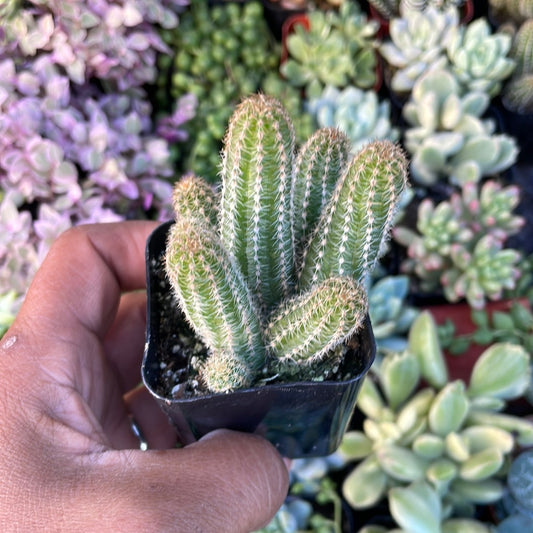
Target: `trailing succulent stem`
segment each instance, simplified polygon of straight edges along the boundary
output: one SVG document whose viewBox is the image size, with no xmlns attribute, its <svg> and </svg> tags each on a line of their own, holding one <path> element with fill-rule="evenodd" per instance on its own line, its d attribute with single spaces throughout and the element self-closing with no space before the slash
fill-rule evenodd
<svg viewBox="0 0 533 533">
<path fill-rule="evenodd" d="M 222 157 L 222 193 L 220 198 L 199 178 L 190 175 L 177 184 L 174 195 L 176 219 L 169 236 L 166 255 L 166 270 L 179 304 L 197 334 L 209 348 L 211 354 L 199 367 L 200 377 L 210 391 L 223 392 L 252 385 L 261 379 L 320 380 L 334 375 L 343 357 L 342 344 L 362 327 L 367 311 L 367 297 L 360 281 L 366 277 L 383 249 L 399 198 L 406 184 L 406 162 L 401 150 L 389 141 L 372 142 L 350 162 L 350 145 L 345 135 L 330 128 L 318 130 L 295 155 L 293 124 L 278 100 L 262 95 L 255 95 L 243 101 L 237 108 L 230 122 Z"/>
</svg>

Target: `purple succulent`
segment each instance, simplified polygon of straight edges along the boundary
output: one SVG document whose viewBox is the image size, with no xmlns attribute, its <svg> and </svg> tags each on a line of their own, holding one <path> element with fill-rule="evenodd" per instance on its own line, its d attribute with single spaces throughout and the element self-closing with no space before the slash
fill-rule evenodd
<svg viewBox="0 0 533 533">
<path fill-rule="evenodd" d="M 77 224 L 107 222 L 139 217 L 170 218 L 173 169 L 170 163 L 168 143 L 185 140 L 183 124 L 195 115 L 195 98 L 188 95 L 179 100 L 175 113 L 155 127 L 152 108 L 144 86 L 154 82 L 157 54 L 169 52 L 159 34 L 160 28 L 174 28 L 178 23 L 178 15 L 188 0 L 94 0 L 90 1 L 30 0 L 11 12 L 0 11 L 0 298 L 3 306 L 10 305 L 15 313 L 35 272 L 54 239 L 63 231 Z"/>
</svg>

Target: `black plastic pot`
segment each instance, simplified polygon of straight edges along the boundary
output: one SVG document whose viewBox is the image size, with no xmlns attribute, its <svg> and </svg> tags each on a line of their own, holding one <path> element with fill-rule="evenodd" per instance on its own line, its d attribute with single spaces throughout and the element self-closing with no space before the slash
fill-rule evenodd
<svg viewBox="0 0 533 533">
<path fill-rule="evenodd" d="M 185 326 L 183 317 L 169 297 L 171 291 L 160 268 L 161 260 L 165 247 L 170 222 L 158 227 L 148 240 L 146 251 L 148 304 L 146 345 L 142 368 L 142 375 L 144 383 L 174 424 L 181 442 L 187 444 L 216 429 L 223 428 L 261 434 L 277 447 L 281 454 L 289 458 L 323 456 L 333 453 L 338 446 L 353 414 L 358 392 L 375 356 L 375 342 L 371 325 L 368 319 L 362 331 L 347 344 L 357 348 L 348 353 L 339 374 L 353 376 L 345 381 L 329 381 L 268 384 L 223 394 L 209 394 L 175 398 L 176 394 L 163 387 L 165 373 L 171 372 L 181 376 L 181 381 L 185 383 L 187 379 L 189 360 L 179 353 L 168 356 L 163 326 L 167 331 L 169 323 L 182 330 Z M 159 308 L 162 301 L 164 309 Z"/>
</svg>

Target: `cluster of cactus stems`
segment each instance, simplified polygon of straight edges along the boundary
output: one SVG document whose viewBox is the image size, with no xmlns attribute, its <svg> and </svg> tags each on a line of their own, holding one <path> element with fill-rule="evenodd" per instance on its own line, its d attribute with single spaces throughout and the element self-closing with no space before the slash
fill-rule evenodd
<svg viewBox="0 0 533 533">
<path fill-rule="evenodd" d="M 361 327 L 367 313 L 367 298 L 362 283 L 384 249 L 400 196 L 407 184 L 406 160 L 401 149 L 390 141 L 377 141 L 368 145 L 356 157 L 350 158 L 350 144 L 343 133 L 329 128 L 318 130 L 296 154 L 293 125 L 285 109 L 275 98 L 254 94 L 240 103 L 231 119 L 225 139 L 221 165 L 222 189 L 218 194 L 200 178 L 190 174 L 177 183 L 174 194 L 176 221 L 169 234 L 165 261 L 167 274 L 180 307 L 198 335 L 209 348 L 209 355 L 200 371 L 201 378 L 211 392 L 223 392 L 251 386 L 261 380 L 290 375 L 294 379 L 324 379 L 339 362 L 339 347 Z"/>
</svg>

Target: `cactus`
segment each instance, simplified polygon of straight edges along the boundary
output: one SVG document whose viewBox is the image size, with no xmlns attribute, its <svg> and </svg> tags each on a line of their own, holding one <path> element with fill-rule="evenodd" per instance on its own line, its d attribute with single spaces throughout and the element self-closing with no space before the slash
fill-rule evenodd
<svg viewBox="0 0 533 533">
<path fill-rule="evenodd" d="M 376 141 L 364 148 L 354 157 L 340 178 L 330 200 L 320 219 L 307 247 L 299 277 L 299 288 L 305 288 L 329 277 L 337 275 L 347 275 L 361 281 L 365 280 L 366 276 L 374 267 L 385 246 L 401 195 L 406 186 L 406 175 L 405 160 L 401 150 L 389 141 Z"/>
<path fill-rule="evenodd" d="M 448 523 L 461 517 L 472 519 L 476 504 L 495 502 L 503 496 L 506 465 L 517 447 L 533 443 L 533 423 L 514 416 L 499 414 L 506 401 L 520 396 L 528 387 L 531 373 L 528 353 L 520 346 L 497 342 L 483 353 L 474 366 L 468 387 L 462 380 L 449 382 L 445 373 L 445 365 L 439 343 L 427 339 L 438 339 L 436 325 L 428 311 L 419 314 L 409 333 L 409 344 L 406 350 L 387 356 L 376 374 L 376 381 L 365 380 L 357 403 L 366 417 L 362 431 L 351 431 L 346 434 L 338 452 L 348 461 L 360 461 L 344 481 L 343 493 L 349 504 L 356 509 L 369 508 L 384 498 L 388 498 L 392 516 L 405 531 L 447 531 Z M 434 384 L 421 389 L 420 379 Z M 411 500 L 416 494 L 424 496 L 423 501 Z"/>
<path fill-rule="evenodd" d="M 259 313 L 246 283 L 234 261 L 211 228 L 195 219 L 179 218 L 172 228 L 168 241 L 166 259 L 166 270 L 181 307 L 189 321 L 206 344 L 214 353 L 228 359 L 228 353 L 232 353 L 247 364 L 251 377 L 261 371 L 265 361 L 265 349 L 258 317 Z"/>
<path fill-rule="evenodd" d="M 333 128 L 321 128 L 315 132 L 301 148 L 296 159 L 292 201 L 294 236 L 296 242 L 304 243 L 309 237 L 310 229 L 315 227 L 318 218 L 328 201 L 340 174 L 349 160 L 350 147 L 348 139 Z"/>
<path fill-rule="evenodd" d="M 527 19 L 520 27 L 513 40 L 513 45 L 510 56 L 516 61 L 516 68 L 512 78 L 503 89 L 502 100 L 505 106 L 510 110 L 516 113 L 525 114 L 533 114 L 533 19 Z"/>
<path fill-rule="evenodd" d="M 508 22 L 519 25 L 528 19 L 533 18 L 533 0 L 489 0 L 489 4 L 491 11 L 492 18 L 496 20 L 497 25 L 501 25 Z"/>
<path fill-rule="evenodd" d="M 470 183 L 464 187 L 461 195 L 454 193 L 449 200 L 436 205 L 428 198 L 418 206 L 417 233 L 405 227 L 395 227 L 394 238 L 407 248 L 408 259 L 402 263 L 402 270 L 418 277 L 423 288 L 429 291 L 442 288 L 447 299 L 454 301 L 465 297 L 472 307 L 479 308 L 484 306 L 486 298 L 499 299 L 504 288 L 512 289 L 521 273 L 518 263 L 520 258 L 519 252 L 513 249 L 504 249 L 504 241 L 519 230 L 524 224 L 524 218 L 511 214 L 518 202 L 518 188 L 511 186 L 503 188 L 494 181 L 487 181 L 478 193 L 476 184 Z"/>
<path fill-rule="evenodd" d="M 368 275 L 384 245 L 400 195 L 406 184 L 406 162 L 401 150 L 387 140 L 368 145 L 353 161 L 348 161 L 349 144 L 343 133 L 328 129 L 318 130 L 295 157 L 292 121 L 279 101 L 264 95 L 255 95 L 246 99 L 237 107 L 230 122 L 222 155 L 222 190 L 220 198 L 200 178 L 189 176 L 177 184 L 174 195 L 176 219 L 169 236 L 166 253 L 166 270 L 178 302 L 197 335 L 209 349 L 208 359 L 197 365 L 199 377 L 209 391 L 222 392 L 251 386 L 264 379 L 301 379 L 318 380 L 333 377 L 343 357 L 342 343 L 360 329 L 367 312 L 367 296 L 360 281 Z M 317 242 L 326 250 L 327 264 L 316 277 L 310 262 L 320 252 L 313 249 L 313 242 Z M 350 247 L 350 253 L 335 254 L 333 246 L 321 237 L 324 232 Z M 301 268 L 305 256 L 308 268 Z"/>
<path fill-rule="evenodd" d="M 278 368 L 288 365 L 311 365 L 322 360 L 333 349 L 360 328 L 367 309 L 367 298 L 363 287 L 353 279 L 348 277 L 332 277 L 293 298 L 286 301 L 277 309 L 271 318 L 266 333 L 267 342 L 271 351 L 278 360 Z"/>
<path fill-rule="evenodd" d="M 264 98 L 247 98 L 236 110 L 231 119 L 224 145 L 222 168 L 221 229 L 222 242 L 230 254 L 235 257 L 245 277 L 249 280 L 250 288 L 259 294 L 260 303 L 269 307 L 290 293 L 294 265 L 291 221 L 290 216 L 291 186 L 294 144 L 294 132 L 292 123 L 284 107 L 277 100 Z"/>
<path fill-rule="evenodd" d="M 193 174 L 190 174 L 185 176 L 177 182 L 173 189 L 172 202 L 174 213 L 176 218 L 188 218 L 192 217 L 201 219 L 212 225 L 216 224 L 218 209 L 218 203 L 216 195 L 212 187 L 203 180 Z"/>
</svg>

